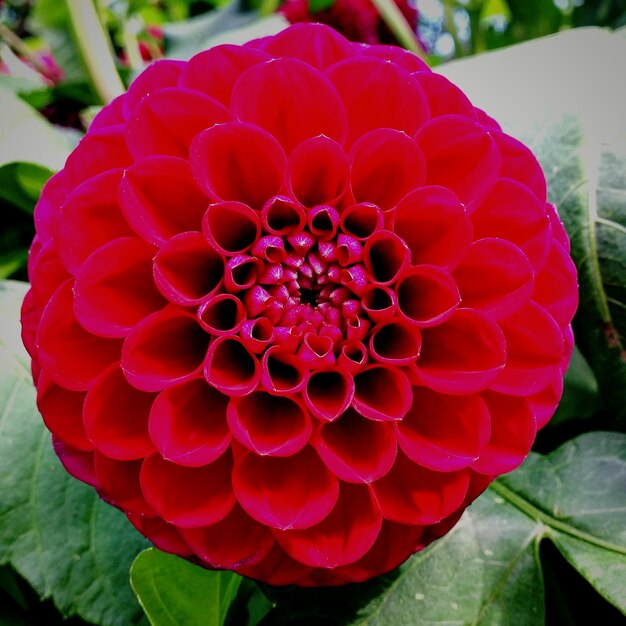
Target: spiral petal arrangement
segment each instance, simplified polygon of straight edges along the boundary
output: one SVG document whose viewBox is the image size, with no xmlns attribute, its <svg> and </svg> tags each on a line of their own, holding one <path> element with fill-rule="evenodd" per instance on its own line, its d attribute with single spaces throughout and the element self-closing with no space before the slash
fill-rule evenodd
<svg viewBox="0 0 626 626">
<path fill-rule="evenodd" d="M 361 581 L 391 569 L 447 531 L 496 475 L 513 470 L 527 456 L 536 432 L 555 412 L 573 343 L 570 323 L 577 304 L 576 272 L 568 253 L 568 240 L 554 207 L 546 202 L 546 181 L 532 152 L 505 133 L 446 79 L 433 73 L 414 55 L 393 47 L 353 44 L 321 25 L 299 25 L 244 46 L 221 45 L 186 61 L 158 61 L 138 77 L 125 94 L 103 109 L 62 170 L 49 181 L 35 210 L 37 233 L 30 254 L 31 289 L 23 303 L 23 339 L 31 355 L 39 408 L 66 471 L 92 486 L 160 548 L 216 568 L 227 568 L 273 584 L 325 585 Z"/>
</svg>

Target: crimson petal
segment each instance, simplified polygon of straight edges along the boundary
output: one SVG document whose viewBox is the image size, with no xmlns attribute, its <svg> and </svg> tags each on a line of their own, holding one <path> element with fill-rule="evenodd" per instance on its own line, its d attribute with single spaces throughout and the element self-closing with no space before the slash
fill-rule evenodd
<svg viewBox="0 0 626 626">
<path fill-rule="evenodd" d="M 326 518 L 335 505 L 339 492 L 339 482 L 333 473 L 328 470 L 311 447 L 307 446 L 297 453 L 286 457 L 260 457 L 253 453 L 249 453 L 237 460 L 233 473 L 233 488 L 238 501 L 251 516 L 263 524 L 282 530 L 307 528 L 319 523 Z"/>
<path fill-rule="evenodd" d="M 209 464 L 223 454 L 230 444 L 231 436 L 226 420 L 226 409 L 229 399 L 200 378 L 165 390 L 158 395 L 153 404 L 150 412 L 148 426 L 151 438 L 164 459 L 185 466 L 199 466 Z"/>
<path fill-rule="evenodd" d="M 332 421 L 338 418 L 352 402 L 354 395 L 354 381 L 351 375 L 343 369 L 339 368 L 334 370 L 322 370 L 311 373 L 303 393 L 304 400 L 309 411 L 316 417 L 325 421 Z"/>
<path fill-rule="evenodd" d="M 410 384 L 405 374 L 397 368 L 384 365 L 371 365 L 363 369 L 355 375 L 355 394 L 353 402 L 354 407 L 362 416 L 375 420 L 400 420 L 407 414 L 412 402 L 412 393 Z"/>
</svg>

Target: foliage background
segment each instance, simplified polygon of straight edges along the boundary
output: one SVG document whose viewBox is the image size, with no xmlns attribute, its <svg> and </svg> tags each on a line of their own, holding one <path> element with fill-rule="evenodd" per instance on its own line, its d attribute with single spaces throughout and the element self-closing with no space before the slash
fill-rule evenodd
<svg viewBox="0 0 626 626">
<path fill-rule="evenodd" d="M 225 572 L 209 572 L 149 547 L 119 512 L 101 502 L 92 490 L 69 477 L 59 465 L 35 406 L 28 361 L 19 342 L 19 305 L 25 292 L 27 248 L 33 235 L 32 211 L 44 182 L 60 167 L 106 98 L 123 89 L 149 60 L 162 57 L 185 58 L 218 42 L 241 42 L 285 27 L 277 0 L 101 0 L 0 0 L 0 280 L 0 322 L 0 625 L 160 625 L 407 624 L 583 624 L 590 613 L 601 624 L 622 624 L 626 607 L 626 294 L 626 87 L 623 79 L 626 51 L 626 0 L 419 0 L 417 34 L 427 59 L 536 153 L 547 175 L 551 200 L 557 204 L 570 235 L 581 286 L 581 304 L 574 323 L 577 344 L 560 408 L 551 423 L 539 434 L 531 456 L 521 469 L 497 481 L 469 510 L 452 532 L 393 572 L 370 582 L 337 589 L 306 590 L 270 588 Z M 85 21 L 84 8 L 95 6 L 101 30 Z M 334 0 L 308 0 L 311 13 L 328 8 Z M 390 0 L 376 0 L 383 10 Z"/>
</svg>

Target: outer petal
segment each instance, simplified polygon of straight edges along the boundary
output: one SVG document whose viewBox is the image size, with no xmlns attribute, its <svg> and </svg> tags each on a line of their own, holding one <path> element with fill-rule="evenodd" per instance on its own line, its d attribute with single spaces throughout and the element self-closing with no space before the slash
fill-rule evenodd
<svg viewBox="0 0 626 626">
<path fill-rule="evenodd" d="M 240 120 L 257 125 L 271 133 L 289 154 L 303 140 L 320 135 L 343 142 L 346 135 L 346 119 L 343 107 L 335 90 L 324 76 L 306 64 L 294 59 L 279 59 L 254 66 L 245 72 L 235 85 L 231 96 L 230 107 Z"/>
</svg>

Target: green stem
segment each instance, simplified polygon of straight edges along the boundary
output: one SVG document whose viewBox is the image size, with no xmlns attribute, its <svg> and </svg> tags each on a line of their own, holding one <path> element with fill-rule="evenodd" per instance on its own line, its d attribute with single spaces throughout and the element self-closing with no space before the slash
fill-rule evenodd
<svg viewBox="0 0 626 626">
<path fill-rule="evenodd" d="M 446 27 L 453 40 L 455 48 L 455 57 L 459 58 L 464 56 L 464 50 L 460 41 L 453 15 L 456 4 L 454 0 L 444 0 L 443 4 Z"/>
<path fill-rule="evenodd" d="M 68 11 L 79 49 L 90 77 L 97 92 L 102 101 L 106 104 L 126 91 L 116 69 L 114 55 L 110 40 L 101 23 L 92 0 L 67 0 Z"/>
<path fill-rule="evenodd" d="M 626 548 L 589 534 L 565 523 L 542 511 L 507 487 L 501 481 L 496 481 L 492 483 L 491 488 L 502 497 L 515 506 L 533 520 L 538 520 L 546 526 L 580 540 L 598 547 L 622 554 L 626 554 Z"/>
<path fill-rule="evenodd" d="M 393 0 L 372 0 L 382 19 L 390 29 L 401 45 L 423 59 L 426 57 L 420 45 L 415 34 L 404 16 L 396 4 Z"/>
</svg>

